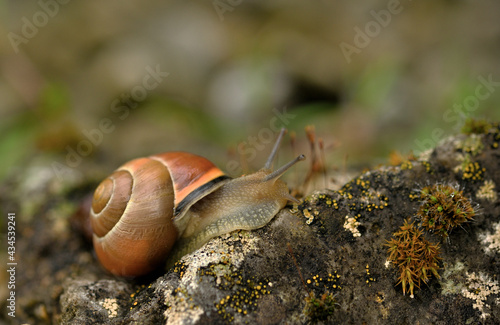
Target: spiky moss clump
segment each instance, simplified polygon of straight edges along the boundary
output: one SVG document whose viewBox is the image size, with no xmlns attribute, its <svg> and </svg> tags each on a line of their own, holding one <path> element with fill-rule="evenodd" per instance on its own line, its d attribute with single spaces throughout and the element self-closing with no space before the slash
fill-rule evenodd
<svg viewBox="0 0 500 325">
<path fill-rule="evenodd" d="M 414 287 L 419 288 L 422 280 L 425 284 L 430 278 L 432 272 L 439 279 L 438 269 L 439 271 L 440 249 L 439 244 L 434 244 L 430 242 L 423 237 L 422 231 L 415 226 L 413 221 L 410 225 L 409 220 L 405 220 L 404 224 L 398 231 L 393 234 L 393 238 L 387 242 L 389 256 L 388 260 L 398 268 L 399 273 L 398 284 L 402 283 L 403 294 L 409 291 L 412 298 L 414 297 Z"/>
<path fill-rule="evenodd" d="M 328 289 L 335 291 L 341 290 L 342 288 L 338 283 L 340 276 L 335 270 L 334 274 L 330 273 L 324 277 L 317 274 L 310 279 L 306 279 L 307 286 L 311 290 L 307 290 L 309 293 L 305 299 L 306 303 L 304 310 L 304 314 L 309 317 L 312 323 L 320 321 L 326 321 L 329 316 L 332 315 L 335 309 L 335 305 L 338 305 L 337 301 L 335 298 L 337 294 L 331 293 Z M 317 299 L 315 291 L 320 288 L 325 288 L 326 290 Z"/>
<path fill-rule="evenodd" d="M 451 186 L 442 184 L 436 184 L 431 186 L 427 186 L 422 189 L 420 193 L 420 199 L 422 203 L 417 213 L 417 217 L 421 220 L 422 227 L 431 232 L 436 233 L 446 239 L 452 230 L 463 223 L 471 220 L 475 215 L 475 211 L 470 200 L 463 195 L 463 192 Z"/>
<path fill-rule="evenodd" d="M 325 321 L 334 312 L 336 303 L 335 295 L 328 292 L 322 294 L 320 298 L 316 298 L 316 297 L 313 291 L 306 299 L 306 305 L 304 310 L 304 314 L 310 318 L 311 322 Z"/>
</svg>

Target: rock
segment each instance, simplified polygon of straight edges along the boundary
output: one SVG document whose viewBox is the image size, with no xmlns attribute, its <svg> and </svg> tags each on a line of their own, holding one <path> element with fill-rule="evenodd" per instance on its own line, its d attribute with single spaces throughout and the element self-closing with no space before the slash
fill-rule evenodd
<svg viewBox="0 0 500 325">
<path fill-rule="evenodd" d="M 65 323 L 77 324 L 102 323 L 110 319 L 116 318 L 124 315 L 124 308 L 128 305 L 129 293 L 132 289 L 129 283 L 109 280 L 94 281 L 79 279 L 77 280 L 71 280 L 68 284 L 64 286 L 64 292 L 60 298 L 60 303 L 62 307 L 62 322 Z"/>
<path fill-rule="evenodd" d="M 43 232 L 53 229 L 56 218 L 48 218 L 49 211 L 68 199 L 82 198 L 84 190 L 64 194 L 39 210 L 36 221 L 20 233 L 18 251 L 26 266 L 29 259 L 38 269 L 19 268 L 18 317 L 23 322 L 77 324 L 99 323 L 120 324 L 126 323 L 207 324 L 226 323 L 275 324 L 334 323 L 401 324 L 408 323 L 431 324 L 500 324 L 500 207 L 498 196 L 500 181 L 500 129 L 498 123 L 482 134 L 460 135 L 446 139 L 432 151 L 396 166 L 385 166 L 363 173 L 350 181 L 337 191 L 324 190 L 307 196 L 300 205 L 286 207 L 266 227 L 253 231 L 237 231 L 214 239 L 195 252 L 184 257 L 171 268 L 139 279 L 115 278 L 105 273 L 90 255 L 92 250 L 83 237 L 69 230 L 60 238 Z M 406 220 L 413 223 L 423 239 L 439 247 L 438 277 L 429 271 L 426 282 L 416 282 L 413 290 L 397 282 L 402 272 L 389 260 L 388 243 L 401 228 Z M 437 230 L 427 229 L 422 225 L 422 188 L 437 184 L 446 184 L 458 192 L 442 194 L 445 199 L 459 193 L 471 204 L 474 215 L 471 220 L 447 231 L 448 236 L 442 237 Z M 27 286 L 39 287 L 30 294 Z M 39 242 L 45 245 L 34 249 Z"/>
</svg>

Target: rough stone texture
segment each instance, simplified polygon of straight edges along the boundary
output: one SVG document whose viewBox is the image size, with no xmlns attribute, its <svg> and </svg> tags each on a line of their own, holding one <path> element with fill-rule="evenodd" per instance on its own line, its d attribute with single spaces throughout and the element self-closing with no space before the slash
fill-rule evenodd
<svg viewBox="0 0 500 325">
<path fill-rule="evenodd" d="M 311 322 L 369 324 L 498 324 L 500 320 L 500 292 L 499 287 L 500 261 L 499 240 L 500 206 L 497 193 L 500 186 L 500 131 L 497 125 L 488 132 L 476 135 L 460 135 L 446 139 L 434 150 L 422 155 L 418 160 L 404 161 L 397 166 L 385 166 L 364 173 L 343 186 L 339 191 L 323 191 L 308 195 L 300 205 L 285 208 L 267 226 L 255 231 L 239 231 L 213 239 L 196 252 L 185 257 L 166 272 L 161 271 L 141 279 L 114 278 L 103 271 L 93 256 L 91 246 L 70 225 L 68 220 L 72 210 L 60 208 L 68 201 L 79 201 L 92 185 L 79 184 L 77 189 L 58 190 L 42 204 L 36 206 L 33 220 L 19 220 L 21 226 L 17 246 L 20 263 L 17 276 L 17 321 L 36 323 L 60 322 L 64 324 L 122 323 L 211 324 L 230 322 L 256 324 L 302 324 Z M 476 207 L 477 213 L 473 220 L 452 231 L 448 239 L 444 240 L 433 234 L 425 233 L 427 239 L 441 245 L 440 279 L 434 278 L 415 289 L 414 298 L 403 294 L 401 284 L 397 285 L 398 271 L 387 262 L 387 242 L 408 217 L 418 222 L 414 217 L 421 203 L 414 197 L 423 186 L 437 183 L 457 185 Z M 317 303 L 325 302 L 325 309 L 305 312 L 311 294 Z M 479 163 L 480 169 L 469 172 L 470 164 Z M 23 201 L 9 207 L 21 208 Z M 0 320 L 9 320 L 4 313 Z M 320 310 L 329 315 L 322 318 Z M 4 300 L 1 311 L 6 311 Z"/>
</svg>

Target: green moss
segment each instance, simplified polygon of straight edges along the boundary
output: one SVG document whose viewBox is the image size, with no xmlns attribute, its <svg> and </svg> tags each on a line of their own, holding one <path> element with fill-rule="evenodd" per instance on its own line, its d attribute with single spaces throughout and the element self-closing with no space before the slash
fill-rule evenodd
<svg viewBox="0 0 500 325">
<path fill-rule="evenodd" d="M 476 134 L 484 134 L 488 132 L 488 131 L 492 126 L 492 124 L 488 122 L 484 119 L 480 119 L 468 118 L 462 127 L 461 131 L 462 133 L 467 135 Z"/>
<path fill-rule="evenodd" d="M 444 238 L 448 237 L 450 232 L 456 227 L 474 218 L 475 212 L 470 200 L 463 195 L 463 192 L 451 186 L 442 184 L 428 186 L 423 188 L 420 193 L 420 199 L 422 203 L 417 213 L 417 218 L 420 219 L 422 227 L 431 232 L 436 233 Z"/>
<path fill-rule="evenodd" d="M 304 314 L 313 322 L 323 321 L 327 320 L 330 315 L 332 315 L 335 309 L 336 303 L 335 295 L 327 292 L 318 297 L 317 298 L 313 292 L 306 298 L 306 305 L 304 310 Z"/>
<path fill-rule="evenodd" d="M 463 192 L 451 186 L 442 184 L 428 186 L 424 187 L 420 193 L 420 199 L 422 203 L 417 213 L 417 218 L 421 219 L 422 227 L 431 232 L 436 233 L 444 238 L 448 237 L 450 232 L 456 227 L 474 218 L 475 212 L 470 200 L 463 195 Z"/>
</svg>

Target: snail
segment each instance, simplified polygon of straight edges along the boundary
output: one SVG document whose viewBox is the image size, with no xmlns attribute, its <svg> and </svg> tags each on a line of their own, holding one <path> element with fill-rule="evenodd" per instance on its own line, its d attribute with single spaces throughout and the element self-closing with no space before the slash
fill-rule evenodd
<svg viewBox="0 0 500 325">
<path fill-rule="evenodd" d="M 271 168 L 282 138 L 286 130 L 282 128 L 271 153 L 263 168 L 254 173 L 233 179 L 226 175 L 212 163 L 203 157 L 184 152 L 169 152 L 136 159 L 124 164 L 99 184 L 94 193 L 90 215 L 93 234 L 93 243 L 96 254 L 102 266 L 113 274 L 120 276 L 139 276 L 151 272 L 168 258 L 176 260 L 184 255 L 197 249 L 211 238 L 239 229 L 250 230 L 260 228 L 266 224 L 290 201 L 299 202 L 290 193 L 285 183 L 279 179 L 288 168 L 305 158 L 302 154 L 273 172 Z M 175 243 L 175 256 L 169 256 Z"/>
</svg>

